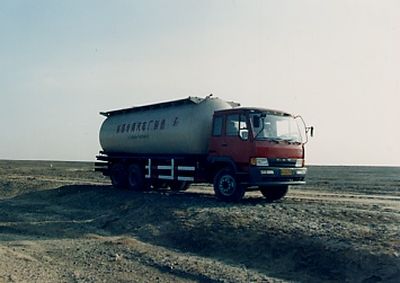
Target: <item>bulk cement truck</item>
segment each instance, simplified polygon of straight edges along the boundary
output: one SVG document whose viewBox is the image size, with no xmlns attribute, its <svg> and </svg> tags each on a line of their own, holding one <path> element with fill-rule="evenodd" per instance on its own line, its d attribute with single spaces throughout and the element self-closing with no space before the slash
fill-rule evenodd
<svg viewBox="0 0 400 283">
<path fill-rule="evenodd" d="M 303 185 L 307 169 L 304 166 L 305 151 L 304 146 L 307 139 L 307 133 L 312 127 L 307 128 L 300 117 L 295 117 L 285 112 L 260 108 L 243 108 L 237 103 L 225 101 L 208 95 L 205 99 L 196 97 L 100 113 L 106 117 L 101 127 L 99 137 L 102 150 L 97 157 L 96 170 L 111 178 L 113 186 L 117 188 L 125 188 L 136 191 L 169 187 L 172 190 L 185 190 L 193 183 L 212 183 L 217 197 L 224 201 L 239 201 L 248 190 L 259 190 L 270 202 L 284 197 L 290 185 Z"/>
</svg>

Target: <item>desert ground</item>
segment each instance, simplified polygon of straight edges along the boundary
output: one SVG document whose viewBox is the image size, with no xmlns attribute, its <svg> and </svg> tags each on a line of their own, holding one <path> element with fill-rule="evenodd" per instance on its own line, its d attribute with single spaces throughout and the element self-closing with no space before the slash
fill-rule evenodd
<svg viewBox="0 0 400 283">
<path fill-rule="evenodd" d="M 93 170 L 94 164 L 81 162 L 21 161 L 4 161 L 0 162 L 0 282 L 400 282 L 400 168 L 380 167 L 310 167 L 306 186 L 292 187 L 284 199 L 271 203 L 265 201 L 259 192 L 248 193 L 240 203 L 224 203 L 215 198 L 209 185 L 192 185 L 186 192 L 174 192 L 166 190 L 145 192 L 131 192 L 112 188 L 108 179 Z"/>
</svg>

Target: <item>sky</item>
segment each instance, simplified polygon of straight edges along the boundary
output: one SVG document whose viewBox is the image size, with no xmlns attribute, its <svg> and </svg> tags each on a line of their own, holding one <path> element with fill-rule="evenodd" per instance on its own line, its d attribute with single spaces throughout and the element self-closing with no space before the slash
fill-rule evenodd
<svg viewBox="0 0 400 283">
<path fill-rule="evenodd" d="M 160 0 L 132 1 L 71 0 L 67 1 L 45 0 L 2 0 L 0 4 L 0 159 L 93 160 L 100 149 L 97 133 L 104 118 L 98 112 L 194 96 L 204 97 L 211 93 L 220 98 L 239 102 L 244 106 L 255 106 L 282 110 L 303 116 L 307 123 L 315 127 L 315 135 L 306 146 L 307 164 L 336 165 L 400 165 L 400 1 L 396 0 L 274 0 Z"/>
</svg>

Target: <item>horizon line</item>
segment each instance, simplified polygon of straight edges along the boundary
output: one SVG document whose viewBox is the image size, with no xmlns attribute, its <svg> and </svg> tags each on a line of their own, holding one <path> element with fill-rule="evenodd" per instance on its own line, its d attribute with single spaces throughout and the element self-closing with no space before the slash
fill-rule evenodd
<svg viewBox="0 0 400 283">
<path fill-rule="evenodd" d="M 400 167 L 400 164 L 351 164 L 347 163 L 343 164 L 333 163 L 309 163 L 304 167 L 312 166 L 343 167 Z M 35 162 L 33 161 L 48 162 L 80 162 L 93 163 L 97 161 L 95 160 L 81 160 L 59 159 L 20 159 L 0 158 L 0 161 L 30 161 Z"/>
</svg>

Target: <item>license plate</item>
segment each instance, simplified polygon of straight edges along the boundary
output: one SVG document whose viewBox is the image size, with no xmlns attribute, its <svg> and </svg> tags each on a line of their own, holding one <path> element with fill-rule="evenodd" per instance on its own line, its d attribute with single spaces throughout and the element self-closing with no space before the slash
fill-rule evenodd
<svg viewBox="0 0 400 283">
<path fill-rule="evenodd" d="M 292 170 L 290 169 L 281 169 L 281 176 L 291 176 L 292 174 Z"/>
</svg>

